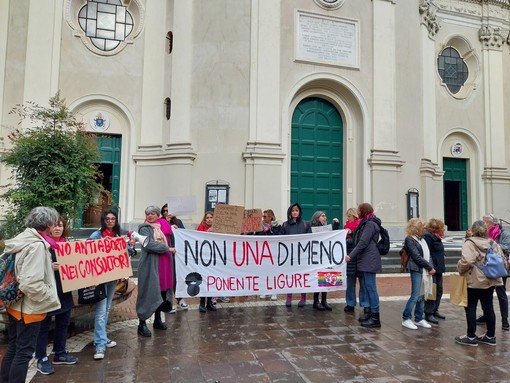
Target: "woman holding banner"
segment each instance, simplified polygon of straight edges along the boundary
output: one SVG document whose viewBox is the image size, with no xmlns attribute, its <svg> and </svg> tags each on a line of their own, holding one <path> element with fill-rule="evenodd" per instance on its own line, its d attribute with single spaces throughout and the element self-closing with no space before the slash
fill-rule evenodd
<svg viewBox="0 0 510 383">
<path fill-rule="evenodd" d="M 322 311 L 327 310 L 331 312 L 332 308 L 327 302 L 327 292 L 321 292 L 321 301 L 319 301 L 319 293 L 315 292 L 313 296 L 314 297 L 313 308 L 317 310 Z M 311 222 L 312 232 L 314 227 L 322 227 L 327 225 L 327 217 L 325 211 L 317 211 L 312 215 Z M 340 225 L 338 219 L 335 218 L 333 221 L 333 225 L 328 229 L 333 230 L 338 230 Z"/>
<path fill-rule="evenodd" d="M 297 202 L 288 207 L 287 216 L 287 221 L 283 223 L 281 233 L 283 235 L 293 235 L 298 234 L 311 233 L 311 228 L 309 224 L 302 219 L 302 208 Z M 306 302 L 306 293 L 302 293 L 300 300 L 297 307 L 304 307 Z M 286 305 L 289 308 L 292 304 L 292 294 L 287 294 Z"/>
<path fill-rule="evenodd" d="M 136 305 L 136 309 L 139 319 L 138 334 L 145 337 L 149 337 L 153 335 L 146 325 L 146 320 L 154 314 L 155 318 L 153 324 L 153 329 L 166 330 L 167 326 L 161 319 L 161 314 L 164 307 L 164 297 L 173 290 L 173 281 L 171 267 L 171 252 L 175 254 L 175 248 L 171 248 L 165 235 L 162 230 L 162 225 L 160 219 L 160 211 L 159 207 L 151 205 L 145 209 L 145 213 L 146 219 L 144 224 L 140 225 L 138 230 L 139 234 L 146 236 L 151 240 L 142 248 L 142 252 L 138 268 L 138 295 Z"/>
<path fill-rule="evenodd" d="M 197 231 L 201 231 L 206 232 L 210 231 L 212 229 L 213 219 L 213 211 L 206 211 L 203 218 L 201 222 L 197 228 Z M 199 310 L 200 312 L 205 313 L 207 310 L 212 311 L 216 311 L 215 302 L 214 304 L 211 297 L 200 297 Z"/>
<path fill-rule="evenodd" d="M 117 281 L 111 281 L 106 283 L 105 284 L 107 298 L 96 303 L 95 321 L 94 324 L 94 344 L 95 348 L 94 359 L 99 360 L 104 358 L 106 348 L 116 347 L 117 343 L 107 337 L 106 328 L 111 305 L 115 292 Z M 101 228 L 90 235 L 89 240 L 95 240 L 107 237 L 121 237 L 121 231 L 118 219 L 117 213 L 111 209 L 105 209 L 101 215 Z"/>
<path fill-rule="evenodd" d="M 66 343 L 71 315 L 71 311 L 74 306 L 73 296 L 71 291 L 64 293 L 62 287 L 55 250 L 50 247 L 50 252 L 52 260 L 52 266 L 55 274 L 56 286 L 61 308 L 55 311 L 49 312 L 41 324 L 37 340 L 35 355 L 37 362 L 37 370 L 44 375 L 54 374 L 54 369 L 49 360 L 47 355 L 48 335 L 53 315 L 55 318 L 55 327 L 53 335 L 53 354 L 54 352 L 53 364 L 72 365 L 78 363 L 78 358 L 68 352 L 66 347 Z M 66 241 L 65 237 L 68 236 L 68 230 L 66 222 L 64 218 L 60 216 L 56 225 L 50 233 L 50 237 L 56 242 L 62 242 Z"/>
</svg>

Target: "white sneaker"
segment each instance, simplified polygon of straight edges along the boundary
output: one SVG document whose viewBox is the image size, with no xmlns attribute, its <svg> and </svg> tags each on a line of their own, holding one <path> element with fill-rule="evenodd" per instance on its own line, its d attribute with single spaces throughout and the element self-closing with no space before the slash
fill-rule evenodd
<svg viewBox="0 0 510 383">
<path fill-rule="evenodd" d="M 406 320 L 402 321 L 402 326 L 403 326 L 409 329 L 416 330 L 417 328 L 417 327 L 410 318 Z"/>
<path fill-rule="evenodd" d="M 103 350 L 98 350 L 96 349 L 93 359 L 94 357 L 94 360 L 99 360 L 104 359 L 105 355 L 105 354 Z"/>
<path fill-rule="evenodd" d="M 185 301 L 184 299 L 180 299 L 179 303 L 179 307 L 183 310 L 188 310 L 189 306 L 188 305 Z"/>
<path fill-rule="evenodd" d="M 116 346 L 117 344 L 117 342 L 113 340 L 108 339 L 106 345 L 107 348 L 112 348 Z"/>
<path fill-rule="evenodd" d="M 420 320 L 422 321 L 416 322 L 416 325 L 424 328 L 431 328 L 432 326 L 424 319 Z"/>
<path fill-rule="evenodd" d="M 260 295 L 259 298 L 261 299 L 265 299 L 266 297 L 266 295 Z"/>
<path fill-rule="evenodd" d="M 271 301 L 276 301 L 277 299 L 277 295 L 275 294 L 274 293 L 271 297 Z"/>
</svg>

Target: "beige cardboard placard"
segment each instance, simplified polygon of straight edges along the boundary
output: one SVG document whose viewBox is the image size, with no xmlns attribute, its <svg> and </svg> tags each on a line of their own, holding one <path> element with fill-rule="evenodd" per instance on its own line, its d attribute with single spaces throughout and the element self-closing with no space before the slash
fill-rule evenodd
<svg viewBox="0 0 510 383">
<path fill-rule="evenodd" d="M 262 221 L 262 209 L 244 209 L 244 215 L 243 222 L 242 233 L 258 232 L 263 230 Z"/>
<path fill-rule="evenodd" d="M 132 270 L 125 237 L 108 237 L 102 239 L 71 242 L 58 242 L 57 259 L 62 286 L 64 292 L 75 290 L 126 277 L 132 276 Z"/>
<path fill-rule="evenodd" d="M 223 204 L 217 204 L 214 213 L 214 218 L 212 228 L 212 232 L 218 233 L 233 234 L 238 234 L 242 233 L 243 226 L 244 210 L 244 206 L 239 206 Z"/>
</svg>

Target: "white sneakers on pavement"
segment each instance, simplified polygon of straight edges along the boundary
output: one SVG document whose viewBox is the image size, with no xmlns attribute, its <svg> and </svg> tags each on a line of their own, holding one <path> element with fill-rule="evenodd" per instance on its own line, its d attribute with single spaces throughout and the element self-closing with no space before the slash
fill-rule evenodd
<svg viewBox="0 0 510 383">
<path fill-rule="evenodd" d="M 421 320 L 421 321 L 414 323 L 418 326 L 425 328 L 431 328 L 432 326 L 424 319 Z"/>
<path fill-rule="evenodd" d="M 416 330 L 418 328 L 411 319 L 407 319 L 407 320 L 402 321 L 402 326 L 403 326 L 409 329 Z"/>
</svg>

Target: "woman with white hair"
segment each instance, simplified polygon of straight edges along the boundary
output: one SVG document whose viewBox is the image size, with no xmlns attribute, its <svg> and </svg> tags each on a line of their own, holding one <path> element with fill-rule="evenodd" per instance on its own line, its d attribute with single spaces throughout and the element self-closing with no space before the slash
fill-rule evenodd
<svg viewBox="0 0 510 383">
<path fill-rule="evenodd" d="M 19 290 L 24 293 L 22 297 L 7 308 L 9 322 L 7 326 L 8 336 L 8 344 L 1 364 L 0 377 L 0 382 L 25 382 L 29 364 L 36 347 L 37 338 L 41 322 L 46 317 L 47 313 L 60 308 L 60 302 L 58 297 L 54 272 L 52 266 L 51 256 L 49 251 L 50 247 L 56 248 L 56 242 L 50 238 L 50 234 L 59 219 L 59 213 L 52 207 L 36 207 L 30 212 L 25 221 L 26 229 L 14 238 L 5 241 L 5 252 L 9 254 L 15 254 L 15 272 L 19 285 Z"/>
<path fill-rule="evenodd" d="M 146 320 L 155 314 L 153 328 L 160 330 L 167 330 L 166 324 L 162 322 L 161 316 L 164 300 L 162 296 L 162 292 L 167 293 L 167 290 L 172 290 L 171 256 L 169 252 L 175 253 L 175 248 L 170 248 L 167 238 L 161 229 L 160 214 L 160 207 L 152 205 L 145 209 L 146 220 L 138 229 L 139 234 L 149 237 L 148 243 L 142 247 L 141 256 L 138 267 L 138 295 L 136 305 L 136 309 L 139 320 L 138 330 L 138 334 L 145 337 L 149 337 L 153 335 L 146 325 Z M 164 269 L 170 266 L 170 272 L 164 273 L 160 272 L 160 263 L 164 263 Z"/>
</svg>

